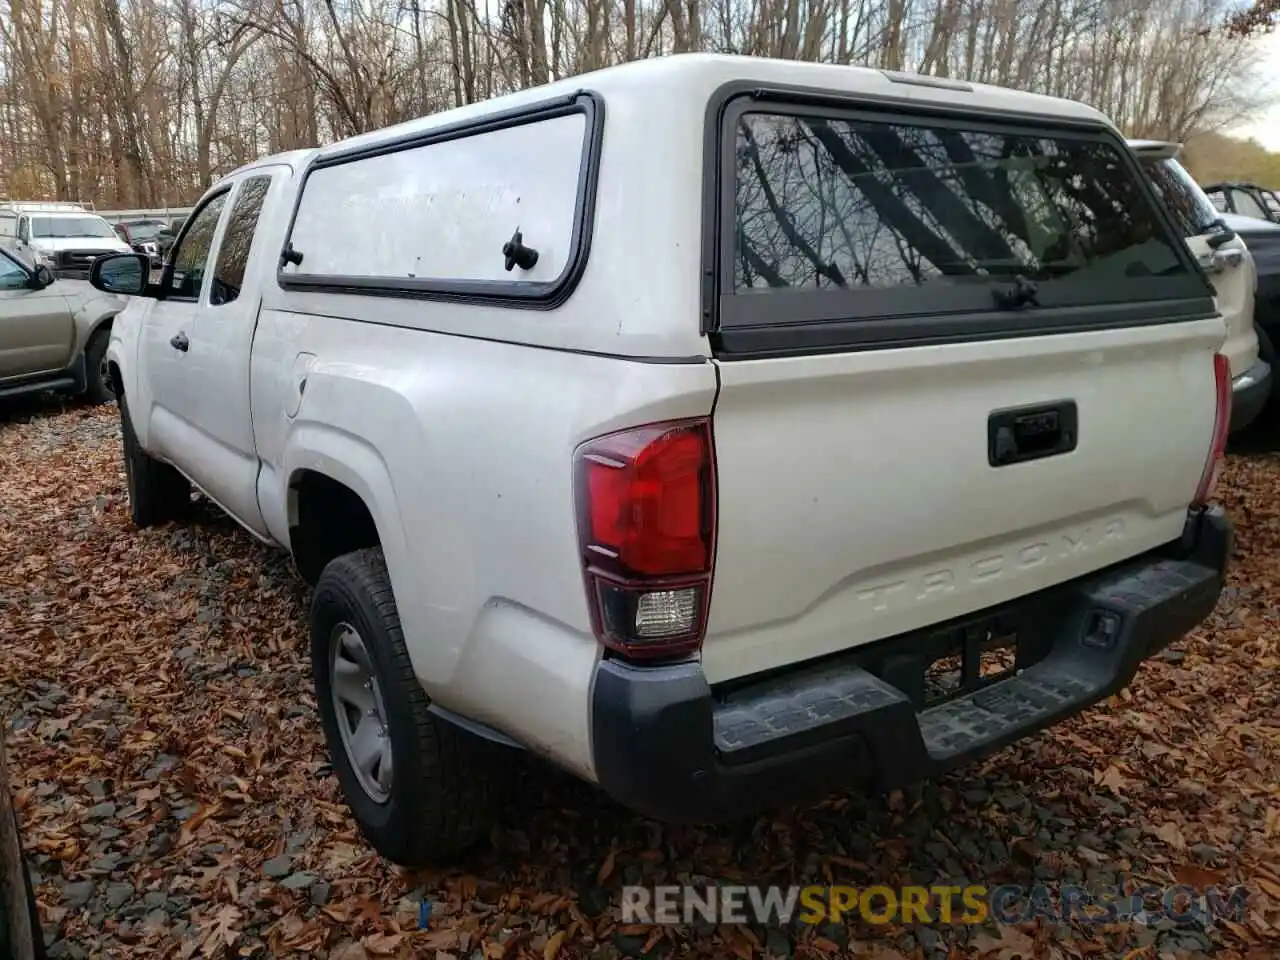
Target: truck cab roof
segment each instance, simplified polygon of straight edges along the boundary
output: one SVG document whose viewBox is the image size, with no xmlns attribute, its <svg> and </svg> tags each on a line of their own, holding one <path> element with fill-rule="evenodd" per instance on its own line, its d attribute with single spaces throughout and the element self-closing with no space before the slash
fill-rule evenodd
<svg viewBox="0 0 1280 960">
<path fill-rule="evenodd" d="M 270 166 L 283 165 L 289 166 L 296 171 L 302 169 L 309 158 L 318 152 L 316 148 L 309 148 L 281 152 L 261 157 L 234 169 L 224 176 L 221 180 L 228 180 L 240 177 L 256 169 Z"/>
</svg>

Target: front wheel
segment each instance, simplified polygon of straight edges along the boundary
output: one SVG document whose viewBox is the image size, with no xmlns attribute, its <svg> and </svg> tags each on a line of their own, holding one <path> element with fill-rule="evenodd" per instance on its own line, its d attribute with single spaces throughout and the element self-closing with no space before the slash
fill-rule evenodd
<svg viewBox="0 0 1280 960">
<path fill-rule="evenodd" d="M 429 699 L 414 673 L 406 647 L 385 563 L 380 549 L 370 548 L 337 557 L 324 568 L 317 584 L 310 611 L 312 662 L 319 710 L 331 759 L 346 800 L 364 836 L 381 856 L 402 866 L 415 867 L 456 856 L 486 837 L 497 815 L 502 748 L 459 729 L 429 712 Z"/>
<path fill-rule="evenodd" d="M 115 395 L 106 354 L 110 333 L 110 327 L 101 328 L 93 334 L 85 350 L 86 382 L 85 397 L 91 404 L 103 404 L 113 399 Z"/>
<path fill-rule="evenodd" d="M 125 397 L 121 395 L 118 403 L 121 422 L 123 456 L 132 519 L 134 526 L 142 529 L 182 517 L 190 504 L 191 485 L 189 481 L 174 467 L 153 458 L 143 450 L 134 432 Z"/>
</svg>

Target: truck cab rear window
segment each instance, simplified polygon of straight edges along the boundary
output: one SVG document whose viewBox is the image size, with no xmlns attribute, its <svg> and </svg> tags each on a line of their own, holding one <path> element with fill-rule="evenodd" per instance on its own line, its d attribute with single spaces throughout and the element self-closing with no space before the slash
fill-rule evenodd
<svg viewBox="0 0 1280 960">
<path fill-rule="evenodd" d="M 1118 144 L 1101 134 L 1048 132 L 999 124 L 899 120 L 871 115 L 838 116 L 809 111 L 763 112 L 750 107 L 733 120 L 733 236 L 721 258 L 721 291 L 728 301 L 777 301 L 771 309 L 757 302 L 744 311 L 724 310 L 721 323 L 758 324 L 772 320 L 803 321 L 992 312 L 1000 291 L 1023 277 L 1037 286 L 1039 307 L 1074 307 L 1201 295 L 1204 286 L 1165 220 L 1160 217 Z M 722 261 L 732 249 L 732 267 Z"/>
</svg>

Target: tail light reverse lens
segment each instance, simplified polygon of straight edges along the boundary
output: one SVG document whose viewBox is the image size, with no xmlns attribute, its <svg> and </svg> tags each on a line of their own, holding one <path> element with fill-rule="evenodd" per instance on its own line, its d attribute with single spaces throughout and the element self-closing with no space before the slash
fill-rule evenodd
<svg viewBox="0 0 1280 960">
<path fill-rule="evenodd" d="M 1216 401 L 1214 428 L 1210 449 L 1193 503 L 1197 507 L 1207 504 L 1214 494 L 1222 471 L 1229 431 L 1232 408 L 1231 376 L 1228 358 L 1221 354 L 1214 354 L 1214 365 Z"/>
<path fill-rule="evenodd" d="M 702 642 L 709 598 L 715 537 L 715 484 L 713 447 L 709 420 L 700 418 L 647 425 L 597 438 L 582 445 L 575 454 L 575 480 L 580 544 L 594 629 L 599 641 L 633 659 L 680 656 L 696 650 Z"/>
</svg>

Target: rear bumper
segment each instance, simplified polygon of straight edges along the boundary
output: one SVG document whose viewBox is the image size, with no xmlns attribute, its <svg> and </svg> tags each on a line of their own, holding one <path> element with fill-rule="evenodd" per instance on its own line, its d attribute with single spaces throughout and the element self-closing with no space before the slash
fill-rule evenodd
<svg viewBox="0 0 1280 960">
<path fill-rule="evenodd" d="M 968 762 L 1078 712 L 1128 685 L 1140 663 L 1200 623 L 1217 604 L 1231 550 L 1232 530 L 1220 507 L 1191 514 L 1181 540 L 1118 566 L 1030 596 L 979 617 L 885 640 L 815 663 L 807 663 L 725 692 L 711 690 L 698 663 L 639 667 L 608 659 L 598 663 L 591 703 L 592 751 L 598 782 L 617 801 L 647 816 L 673 822 L 708 822 L 749 814 L 775 804 L 813 799 L 835 788 L 857 784 L 880 790 L 897 788 Z M 975 622 L 990 623 L 994 617 L 1017 626 L 1017 674 L 927 709 L 921 701 L 926 649 L 936 649 L 938 639 Z"/>
<path fill-rule="evenodd" d="M 1258 359 L 1247 371 L 1232 381 L 1232 407 L 1230 427 L 1231 433 L 1243 429 L 1253 422 L 1265 407 L 1272 388 L 1272 372 L 1268 362 Z"/>
</svg>

